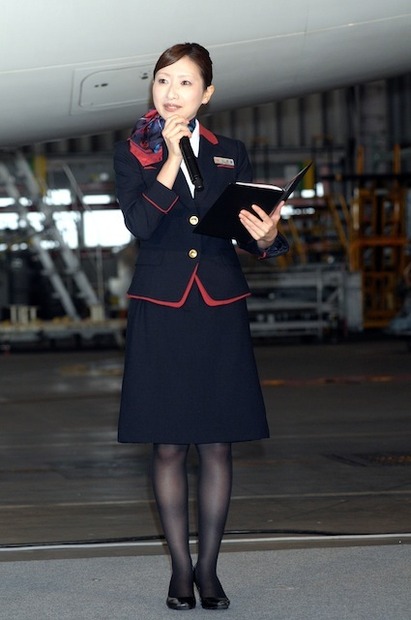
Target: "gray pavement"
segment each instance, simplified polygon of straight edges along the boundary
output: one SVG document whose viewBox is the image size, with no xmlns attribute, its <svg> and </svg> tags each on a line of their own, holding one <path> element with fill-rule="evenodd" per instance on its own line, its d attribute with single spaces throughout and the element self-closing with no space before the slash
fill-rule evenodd
<svg viewBox="0 0 411 620">
<path fill-rule="evenodd" d="M 227 620 L 410 620 L 411 545 L 391 546 L 286 550 L 222 554 L 220 561 L 220 574 L 231 601 L 230 609 L 216 614 Z M 73 559 L 6 563 L 1 565 L 1 591 L 0 620 L 7 620 L 164 620 L 175 617 L 176 613 L 165 608 L 165 597 L 169 575 L 168 563 L 164 556 Z M 196 609 L 186 613 L 183 618 L 210 618 L 213 614 L 197 605 Z"/>
</svg>

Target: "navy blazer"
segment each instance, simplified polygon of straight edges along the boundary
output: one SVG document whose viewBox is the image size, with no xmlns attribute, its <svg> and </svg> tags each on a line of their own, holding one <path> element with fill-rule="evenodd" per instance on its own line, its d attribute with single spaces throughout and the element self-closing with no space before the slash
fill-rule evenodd
<svg viewBox="0 0 411 620">
<path fill-rule="evenodd" d="M 226 300 L 246 295 L 250 292 L 232 241 L 193 233 L 193 228 L 230 182 L 240 181 L 247 182 L 252 180 L 252 170 L 243 142 L 212 134 L 200 125 L 200 142 L 198 162 L 204 184 L 204 190 L 192 196 L 181 168 L 171 191 L 155 179 L 165 160 L 165 152 L 162 161 L 143 167 L 130 151 L 127 140 L 115 145 L 114 163 L 117 198 L 123 213 L 126 227 L 139 241 L 139 251 L 134 274 L 128 291 L 130 296 L 148 299 L 153 301 L 174 303 L 181 300 L 194 275 L 198 277 L 209 295 L 215 300 Z M 288 242 L 279 234 L 270 249 L 263 253 L 254 241 L 241 247 L 262 258 L 280 255 L 288 250 Z"/>
</svg>

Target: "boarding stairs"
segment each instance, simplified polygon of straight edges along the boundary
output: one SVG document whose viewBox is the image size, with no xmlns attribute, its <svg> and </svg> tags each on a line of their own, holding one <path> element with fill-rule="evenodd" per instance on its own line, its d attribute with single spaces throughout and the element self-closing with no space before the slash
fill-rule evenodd
<svg viewBox="0 0 411 620">
<path fill-rule="evenodd" d="M 63 236 L 57 227 L 53 215 L 53 208 L 45 201 L 46 188 L 41 186 L 25 158 L 21 152 L 16 152 L 10 155 L 3 155 L 0 160 L 0 182 L 4 187 L 7 195 L 14 200 L 19 216 L 19 229 L 28 241 L 31 251 L 35 253 L 43 268 L 43 275 L 47 277 L 57 298 L 58 298 L 67 317 L 75 321 L 80 320 L 80 315 L 75 303 L 75 298 L 67 285 L 67 278 L 75 284 L 76 296 L 82 299 L 92 318 L 99 320 L 103 319 L 103 307 L 80 263 L 79 259 L 66 242 Z M 34 209 L 43 215 L 43 226 L 40 231 L 36 230 L 30 222 L 28 214 Z M 60 255 L 64 273 L 60 272 L 48 246 Z"/>
</svg>

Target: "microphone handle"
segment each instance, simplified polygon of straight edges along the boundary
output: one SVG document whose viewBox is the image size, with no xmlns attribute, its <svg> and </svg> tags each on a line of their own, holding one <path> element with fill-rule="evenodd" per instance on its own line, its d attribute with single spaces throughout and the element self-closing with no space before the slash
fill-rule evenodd
<svg viewBox="0 0 411 620">
<path fill-rule="evenodd" d="M 203 181 L 198 167 L 197 160 L 193 152 L 190 142 L 189 138 L 187 136 L 183 136 L 180 141 L 180 148 L 182 152 L 183 158 L 188 170 L 190 178 L 196 190 L 201 191 L 204 189 Z"/>
</svg>

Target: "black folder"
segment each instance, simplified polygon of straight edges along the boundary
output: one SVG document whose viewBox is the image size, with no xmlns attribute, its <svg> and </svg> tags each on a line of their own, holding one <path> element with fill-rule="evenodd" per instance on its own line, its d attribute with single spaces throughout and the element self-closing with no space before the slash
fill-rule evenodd
<svg viewBox="0 0 411 620">
<path fill-rule="evenodd" d="M 311 162 L 294 177 L 283 188 L 261 184 L 236 182 L 229 184 L 193 230 L 193 232 L 221 238 L 233 239 L 241 243 L 248 243 L 252 238 L 237 216 L 241 210 L 245 209 L 256 215 L 255 211 L 251 208 L 252 203 L 258 205 L 268 214 L 272 213 L 279 203 L 286 200 L 295 190 L 303 177 L 313 163 Z"/>
</svg>

